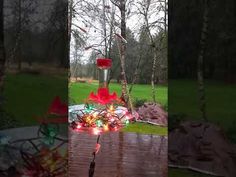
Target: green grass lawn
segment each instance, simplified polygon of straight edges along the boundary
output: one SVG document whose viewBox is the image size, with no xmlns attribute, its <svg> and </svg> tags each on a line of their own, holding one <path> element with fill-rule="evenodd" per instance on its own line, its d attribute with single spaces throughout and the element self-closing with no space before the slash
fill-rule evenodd
<svg viewBox="0 0 236 177">
<path fill-rule="evenodd" d="M 232 140 L 232 139 L 236 140 L 236 131 L 235 127 L 236 127 L 235 121 L 236 113 L 236 104 L 235 100 L 236 96 L 236 85 L 228 85 L 222 82 L 210 81 L 205 81 L 206 87 L 205 89 L 206 93 L 206 99 L 207 117 L 209 121 L 219 125 L 227 131 L 231 128 L 231 132 L 227 133 L 228 137 Z M 168 101 L 168 110 L 169 114 L 185 114 L 187 120 L 201 120 L 200 112 L 198 108 L 198 101 L 197 82 L 190 80 L 170 80 L 169 83 L 168 95 L 170 99 Z M 188 170 L 177 169 L 169 168 L 168 173 L 170 177 L 213 177 L 210 175 L 206 175 Z"/>
<path fill-rule="evenodd" d="M 98 87 L 98 83 L 95 82 L 90 84 L 86 83 L 71 83 L 69 90 L 70 90 L 69 93 L 70 99 L 71 97 L 73 101 L 70 102 L 70 104 L 76 104 L 83 103 L 83 102 L 88 96 L 91 91 L 96 92 L 96 91 Z M 142 99 L 146 99 L 149 101 L 153 100 L 152 99 L 151 94 L 151 86 L 149 85 L 145 85 L 137 84 L 133 86 L 132 95 L 133 101 L 135 98 Z M 164 106 L 167 105 L 167 95 L 168 89 L 167 91 L 167 86 L 158 86 L 156 89 L 156 97 L 158 102 Z M 121 95 L 121 86 L 120 84 L 112 83 L 109 86 L 110 92 L 114 92 L 114 91 L 118 93 L 118 95 Z"/>
<path fill-rule="evenodd" d="M 169 168 L 168 171 L 168 176 L 171 177 L 213 177 L 213 176 L 200 173 L 191 171 L 190 170 L 178 169 L 173 168 Z"/>
<path fill-rule="evenodd" d="M 25 125 L 32 125 L 37 124 L 36 117 L 40 117 L 44 115 L 48 109 L 51 102 L 55 96 L 60 96 L 64 102 L 68 97 L 67 92 L 68 94 L 67 78 L 66 76 L 56 77 L 52 76 L 40 75 L 18 74 L 8 74 L 5 80 L 5 90 L 4 95 L 6 99 L 5 106 L 5 110 L 10 114 L 17 120 Z M 88 96 L 91 91 L 96 91 L 98 87 L 98 83 L 87 84 L 85 83 L 75 83 L 70 86 L 69 90 L 69 94 L 75 101 L 76 104 L 82 103 Z M 123 131 L 127 132 L 150 133 L 163 135 L 163 134 L 167 135 L 167 128 L 158 127 L 150 125 L 142 124 L 133 124 L 123 130 Z M 132 92 L 134 98 L 144 99 L 151 100 L 151 86 L 147 85 L 135 85 Z M 157 98 L 163 106 L 167 104 L 167 87 L 163 86 L 159 86 L 157 89 Z M 119 84 L 115 84 L 111 83 L 110 86 L 110 91 L 115 91 L 120 94 L 121 87 Z"/>
<path fill-rule="evenodd" d="M 206 101 L 207 117 L 209 121 L 217 124 L 227 129 L 227 128 L 231 127 L 233 122 L 236 123 L 235 116 L 236 118 L 236 103 L 234 99 L 236 98 L 236 85 L 226 85 L 225 83 L 212 81 L 206 81 Z M 195 120 L 200 120 L 201 118 L 199 109 L 198 104 L 198 98 L 197 85 L 196 81 L 186 80 L 169 80 L 169 90 L 168 94 L 169 98 L 168 107 L 169 114 L 178 114 L 182 113 L 186 115 L 188 119 Z"/>
<path fill-rule="evenodd" d="M 19 74 L 18 75 L 8 74 L 5 80 L 5 90 L 4 95 L 6 99 L 5 102 L 5 107 L 6 111 L 13 115 L 17 120 L 27 125 L 32 125 L 37 124 L 35 117 L 40 117 L 46 112 L 50 103 L 56 95 L 60 96 L 65 102 L 68 97 L 67 93 L 68 89 L 67 82 L 67 76 L 55 77 L 51 76 Z M 171 89 L 167 91 L 167 86 L 158 86 L 157 88 L 156 95 L 157 101 L 164 106 L 167 105 L 167 93 L 168 91 L 169 99 L 168 111 L 171 113 L 175 113 L 179 114 L 182 113 L 187 115 L 187 118 L 198 120 L 200 119 L 200 113 L 198 109 L 197 94 L 197 85 L 195 81 L 179 80 L 181 81 L 170 81 L 169 86 Z M 234 119 L 236 116 L 236 103 L 234 99 L 236 96 L 236 86 L 222 84 L 218 82 L 210 81 L 206 83 L 207 109 L 207 116 L 211 122 L 217 123 L 225 128 L 232 127 Z M 74 83 L 69 86 L 69 97 L 73 99 L 73 101 L 70 100 L 70 104 L 76 104 L 83 103 L 91 91 L 96 91 L 99 83 L 86 84 L 88 83 Z M 139 123 L 134 123 L 123 129 L 124 132 L 136 132 L 140 133 L 166 135 L 167 133 L 167 128 L 160 127 Z M 132 94 L 133 100 L 134 98 L 151 100 L 151 85 L 142 85 L 136 84 L 133 89 Z M 181 176 L 182 177 L 207 177 L 210 175 L 204 175 L 187 170 L 173 169 L 169 169 L 169 177 Z M 110 92 L 115 91 L 120 94 L 121 87 L 119 84 L 111 83 L 110 86 Z"/>
<path fill-rule="evenodd" d="M 4 106 L 6 111 L 10 114 L 14 116 L 14 118 L 25 125 L 32 125 L 37 124 L 36 117 L 42 117 L 47 110 L 50 104 L 55 96 L 60 96 L 63 101 L 67 101 L 68 93 L 67 95 L 68 90 L 67 83 L 67 77 L 64 76 L 58 77 L 42 75 L 18 74 L 8 74 L 5 80 L 4 91 L 5 102 Z"/>
<path fill-rule="evenodd" d="M 55 96 L 59 95 L 64 101 L 67 100 L 67 77 L 65 76 L 57 77 L 41 75 L 37 75 L 17 74 L 19 75 L 8 74 L 5 80 L 5 90 L 4 94 L 6 99 L 5 105 L 5 109 L 17 119 L 28 125 L 36 123 L 34 117 L 41 116 L 46 112 L 49 105 Z M 207 109 L 207 116 L 209 120 L 226 128 L 231 127 L 235 121 L 232 117 L 236 117 L 236 102 L 232 100 L 236 97 L 236 86 L 222 84 L 218 82 L 210 81 L 206 83 Z M 187 118 L 198 120 L 200 119 L 200 113 L 198 109 L 197 90 L 197 85 L 195 81 L 188 81 L 184 80 L 174 81 L 169 81 L 169 86 L 171 89 L 168 94 L 170 99 L 168 109 L 169 113 L 183 113 L 187 115 Z M 69 96 L 74 100 L 76 104 L 82 103 L 87 97 L 91 91 L 96 91 L 99 83 L 86 84 L 88 83 L 74 83 L 70 85 L 69 92 Z M 132 94 L 133 99 L 137 98 L 151 100 L 151 85 L 140 85 L 136 84 L 133 89 Z M 156 92 L 157 99 L 163 106 L 167 104 L 167 86 L 158 86 Z M 121 85 L 111 82 L 110 87 L 111 92 L 115 91 L 120 95 Z M 73 105 L 73 102 L 69 103 Z"/>
<path fill-rule="evenodd" d="M 96 92 L 99 83 L 95 82 L 90 84 L 86 83 L 71 83 L 69 87 L 69 88 L 70 105 L 83 103 L 88 96 L 91 91 Z M 167 128 L 165 127 L 160 127 L 147 124 L 139 123 L 134 123 L 132 124 L 131 124 L 127 127 L 122 130 L 122 131 L 127 132 L 133 132 L 146 134 L 150 134 L 167 135 Z M 151 94 L 151 85 L 147 85 L 135 84 L 132 91 L 132 97 L 134 101 L 136 98 L 141 99 L 145 99 L 149 101 L 153 100 L 152 99 Z M 156 97 L 159 103 L 166 107 L 167 103 L 167 86 L 158 86 L 156 90 Z M 121 84 L 111 83 L 109 86 L 110 92 L 117 92 L 118 95 L 121 95 Z"/>
<path fill-rule="evenodd" d="M 126 127 L 121 130 L 124 132 L 134 132 L 144 134 L 152 134 L 163 135 L 167 135 L 168 133 L 168 131 L 166 127 L 161 127 L 148 124 L 142 123 L 132 123 L 134 124 L 130 124 Z"/>
</svg>

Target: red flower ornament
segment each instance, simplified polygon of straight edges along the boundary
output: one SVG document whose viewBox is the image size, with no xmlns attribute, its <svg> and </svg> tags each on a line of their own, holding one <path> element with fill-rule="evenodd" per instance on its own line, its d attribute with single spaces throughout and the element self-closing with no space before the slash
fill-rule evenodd
<svg viewBox="0 0 236 177">
<path fill-rule="evenodd" d="M 92 92 L 91 94 L 90 92 L 89 99 L 90 100 L 97 103 L 104 105 L 118 100 L 117 94 L 115 92 L 111 94 L 109 92 L 108 88 L 99 88 L 97 92 L 97 95 L 96 95 Z"/>
<path fill-rule="evenodd" d="M 56 97 L 55 97 L 49 108 L 48 113 L 48 114 L 52 114 L 61 115 L 59 116 L 67 115 L 68 113 L 68 106 L 66 104 L 62 103 L 62 102 L 59 96 L 58 96 Z"/>
</svg>

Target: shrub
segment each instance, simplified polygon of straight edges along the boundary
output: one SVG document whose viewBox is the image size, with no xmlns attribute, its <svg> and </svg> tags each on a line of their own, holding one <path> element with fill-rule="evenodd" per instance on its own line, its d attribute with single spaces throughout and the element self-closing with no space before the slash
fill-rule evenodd
<svg viewBox="0 0 236 177">
<path fill-rule="evenodd" d="M 136 108 L 141 106 L 144 105 L 145 102 L 147 102 L 147 99 L 143 99 L 135 98 L 134 103 L 134 107 L 136 107 Z"/>
</svg>

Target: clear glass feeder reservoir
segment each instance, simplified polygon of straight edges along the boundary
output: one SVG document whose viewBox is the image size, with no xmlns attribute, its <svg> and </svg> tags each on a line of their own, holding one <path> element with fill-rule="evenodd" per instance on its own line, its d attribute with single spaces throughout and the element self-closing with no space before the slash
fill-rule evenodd
<svg viewBox="0 0 236 177">
<path fill-rule="evenodd" d="M 97 60 L 97 66 L 99 70 L 99 88 L 108 88 L 108 78 L 111 66 L 112 66 L 112 60 L 107 58 L 100 58 L 98 59 Z"/>
</svg>

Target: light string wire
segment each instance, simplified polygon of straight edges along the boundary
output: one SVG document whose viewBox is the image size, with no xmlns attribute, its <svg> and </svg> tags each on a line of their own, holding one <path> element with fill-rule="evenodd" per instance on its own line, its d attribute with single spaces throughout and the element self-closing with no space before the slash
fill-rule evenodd
<svg viewBox="0 0 236 177">
<path fill-rule="evenodd" d="M 89 177 L 93 177 L 94 176 L 95 168 L 95 164 L 96 166 L 95 161 L 96 155 L 97 151 L 96 153 L 96 147 L 93 153 L 92 152 L 93 158 L 93 159 L 90 164 L 89 171 Z M 100 136 L 101 135 L 98 135 L 96 143 L 96 145 L 99 144 Z"/>
<path fill-rule="evenodd" d="M 19 151 L 21 159 L 23 160 L 23 165 L 25 170 L 31 168 L 38 167 L 39 172 L 52 176 L 56 176 L 64 173 L 66 169 L 60 168 L 64 167 L 67 163 L 67 159 L 63 157 L 62 156 L 61 163 L 60 167 L 50 171 L 49 170 L 44 168 L 37 160 L 38 157 L 40 157 L 40 152 L 39 147 L 42 146 L 42 142 L 37 144 L 33 141 L 37 141 L 43 138 L 43 136 L 46 136 L 46 133 L 42 130 L 42 126 L 47 126 L 47 124 L 41 124 L 37 132 L 37 137 L 33 138 L 24 139 L 20 139 L 10 142 L 4 148 L 9 157 L 17 163 L 16 159 L 13 159 L 12 153 L 9 152 L 9 150 L 14 150 Z M 56 151 L 59 148 L 66 143 L 68 143 L 68 141 L 69 140 L 58 137 L 57 138 L 58 134 L 54 137 L 56 140 L 61 141 L 61 143 L 55 147 L 49 150 L 49 155 Z M 0 169 L 0 174 L 7 175 L 9 175 L 13 169 L 13 167 L 16 172 L 16 173 L 20 173 L 13 164 L 9 168 L 4 170 Z M 27 142 L 31 144 L 31 148 L 25 148 L 24 146 Z M 36 151 L 34 153 L 32 152 L 28 152 L 28 150 L 32 150 Z M 16 144 L 17 144 L 22 143 L 17 148 Z"/>
</svg>

